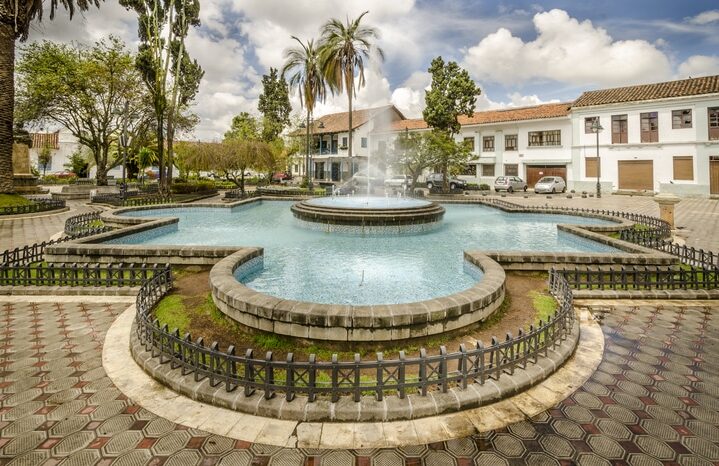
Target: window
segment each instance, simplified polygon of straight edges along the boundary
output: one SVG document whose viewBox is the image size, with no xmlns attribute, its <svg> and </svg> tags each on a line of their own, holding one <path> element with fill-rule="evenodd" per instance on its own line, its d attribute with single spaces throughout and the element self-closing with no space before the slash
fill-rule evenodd
<svg viewBox="0 0 719 466">
<path fill-rule="evenodd" d="M 599 175 L 597 173 L 597 157 L 586 157 L 585 160 L 585 178 L 595 178 L 601 175 L 601 171 Z"/>
<path fill-rule="evenodd" d="M 508 151 L 515 151 L 517 150 L 518 142 L 518 137 L 515 133 L 511 135 L 505 135 L 505 150 Z"/>
<path fill-rule="evenodd" d="M 298 173 L 299 171 L 299 166 L 298 164 L 294 164 L 293 167 L 293 173 Z"/>
<path fill-rule="evenodd" d="M 367 145 L 368 141 L 366 137 L 362 137 L 361 140 L 361 147 L 363 148 L 367 148 Z"/>
<path fill-rule="evenodd" d="M 348 144 L 348 137 L 343 137 L 342 140 L 342 147 L 346 148 Z"/>
<path fill-rule="evenodd" d="M 719 140 L 719 107 L 715 107 L 711 108 L 708 108 L 708 136 L 709 140 Z"/>
<path fill-rule="evenodd" d="M 505 164 L 504 167 L 504 175 L 507 176 L 518 176 L 518 164 Z"/>
<path fill-rule="evenodd" d="M 593 128 L 594 122 L 599 120 L 599 117 L 586 117 L 585 120 L 585 134 L 594 134 L 594 132 Z"/>
<path fill-rule="evenodd" d="M 320 180 L 324 180 L 325 168 L 325 163 L 323 162 L 315 162 L 315 165 L 314 178 Z"/>
<path fill-rule="evenodd" d="M 495 165 L 493 164 L 482 164 L 480 165 L 481 169 L 481 176 L 488 177 L 494 177 L 495 175 Z"/>
<path fill-rule="evenodd" d="M 484 136 L 483 139 L 483 151 L 486 152 L 494 152 L 494 136 Z"/>
<path fill-rule="evenodd" d="M 611 117 L 612 121 L 612 144 L 626 144 L 628 141 L 628 134 L 627 115 L 625 114 L 623 115 L 614 115 Z"/>
<path fill-rule="evenodd" d="M 682 110 L 676 110 L 672 111 L 672 129 L 692 128 L 692 113 L 691 109 L 686 109 Z"/>
<path fill-rule="evenodd" d="M 674 180 L 694 180 L 693 167 L 693 156 L 674 156 L 673 159 L 673 176 Z"/>
<path fill-rule="evenodd" d="M 549 131 L 541 131 L 529 132 L 529 147 L 538 146 L 561 146 L 561 130 L 551 130 Z"/>
<path fill-rule="evenodd" d="M 658 112 L 649 112 L 647 113 L 641 113 L 640 117 L 641 125 L 641 143 L 653 143 L 658 142 Z"/>
<path fill-rule="evenodd" d="M 470 152 L 474 152 L 475 150 L 475 138 L 473 137 L 466 137 L 462 140 L 466 148 L 467 147 Z"/>
<path fill-rule="evenodd" d="M 475 164 L 464 164 L 461 170 L 460 175 L 464 175 L 469 176 L 476 177 L 477 173 L 477 165 Z"/>
</svg>

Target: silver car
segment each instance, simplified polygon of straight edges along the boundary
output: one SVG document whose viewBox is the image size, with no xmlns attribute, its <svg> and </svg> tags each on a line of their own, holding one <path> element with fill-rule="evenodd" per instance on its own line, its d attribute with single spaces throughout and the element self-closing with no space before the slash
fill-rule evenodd
<svg viewBox="0 0 719 466">
<path fill-rule="evenodd" d="M 495 179 L 494 186 L 495 192 L 504 191 L 510 192 L 519 191 L 526 191 L 528 187 L 526 183 L 520 178 L 516 176 L 500 176 Z"/>
<path fill-rule="evenodd" d="M 535 185 L 534 189 L 535 193 L 549 193 L 566 192 L 566 184 L 562 177 L 555 176 L 545 176 L 540 179 Z"/>
</svg>

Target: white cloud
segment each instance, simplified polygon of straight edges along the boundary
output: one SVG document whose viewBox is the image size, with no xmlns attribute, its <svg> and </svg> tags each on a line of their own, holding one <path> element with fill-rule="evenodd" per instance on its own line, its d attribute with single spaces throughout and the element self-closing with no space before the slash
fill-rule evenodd
<svg viewBox="0 0 719 466">
<path fill-rule="evenodd" d="M 681 78 L 705 76 L 719 74 L 719 56 L 694 55 L 690 57 L 679 66 L 678 71 L 678 77 Z"/>
<path fill-rule="evenodd" d="M 463 63 L 476 78 L 507 84 L 515 84 L 538 80 L 553 80 L 584 86 L 591 84 L 606 86 L 656 81 L 671 77 L 671 65 L 666 55 L 648 42 L 641 40 L 614 41 L 604 29 L 595 26 L 588 20 L 580 22 L 562 10 L 555 9 L 548 12 L 535 14 L 533 22 L 538 35 L 534 41 L 526 42 L 513 35 L 508 29 L 502 28 L 484 38 L 476 45 L 466 50 Z"/>
<path fill-rule="evenodd" d="M 692 24 L 703 25 L 715 22 L 719 22 L 719 10 L 708 10 L 697 15 L 693 17 L 687 18 L 687 21 Z"/>
</svg>

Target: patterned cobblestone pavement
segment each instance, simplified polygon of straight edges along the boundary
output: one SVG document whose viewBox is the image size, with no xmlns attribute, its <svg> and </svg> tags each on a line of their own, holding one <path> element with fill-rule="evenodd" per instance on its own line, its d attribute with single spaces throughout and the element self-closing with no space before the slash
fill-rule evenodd
<svg viewBox="0 0 719 466">
<path fill-rule="evenodd" d="M 114 318 L 126 308 L 124 304 L 16 304 L 0 301 L 0 465 L 234 465 L 371 465 L 570 464 L 719 464 L 719 307 L 609 307 L 602 312 L 602 327 L 606 337 L 605 357 L 596 373 L 583 387 L 550 411 L 500 430 L 452 441 L 392 450 L 317 451 L 281 449 L 214 436 L 161 419 L 136 405 L 112 385 L 101 365 L 101 349 L 104 336 Z"/>
</svg>

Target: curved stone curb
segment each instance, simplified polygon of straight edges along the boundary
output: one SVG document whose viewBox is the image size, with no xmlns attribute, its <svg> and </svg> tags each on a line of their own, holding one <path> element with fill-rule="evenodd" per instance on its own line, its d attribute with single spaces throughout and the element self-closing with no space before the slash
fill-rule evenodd
<svg viewBox="0 0 719 466">
<path fill-rule="evenodd" d="M 4 215 L 0 216 L 0 221 L 9 221 L 21 219 L 26 219 L 39 218 L 51 216 L 66 212 L 72 209 L 68 206 L 62 208 L 40 212 L 24 214 L 8 215 Z"/>
<path fill-rule="evenodd" d="M 221 260 L 212 269 L 209 277 L 213 299 L 219 310 L 232 319 L 250 328 L 298 338 L 334 341 L 397 341 L 446 333 L 483 321 L 498 309 L 504 300 L 506 276 L 503 267 L 482 253 L 465 253 L 465 260 L 482 270 L 483 276 L 474 286 L 455 294 L 419 302 L 391 305 L 371 305 L 359 306 L 324 304 L 282 299 L 256 291 L 239 282 L 234 275 L 238 267 L 262 255 L 262 248 L 245 248 Z"/>
<path fill-rule="evenodd" d="M 102 356 L 104 369 L 116 387 L 137 404 L 159 416 L 190 427 L 239 440 L 283 447 L 318 448 L 322 449 L 341 448 L 380 448 L 424 444 L 452 439 L 497 429 L 541 413 L 566 398 L 589 379 L 600 363 L 604 347 L 604 338 L 600 327 L 586 310 L 582 315 L 582 331 L 576 351 L 555 373 L 537 385 L 511 398 L 482 407 L 455 413 L 407 421 L 381 422 L 300 422 L 274 419 L 246 414 L 197 402 L 176 393 L 153 379 L 136 364 L 131 354 L 128 341 L 136 311 L 133 304 L 118 317 L 106 334 Z"/>
</svg>

